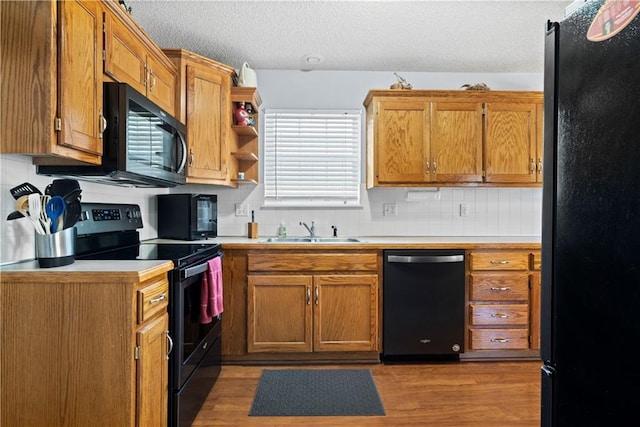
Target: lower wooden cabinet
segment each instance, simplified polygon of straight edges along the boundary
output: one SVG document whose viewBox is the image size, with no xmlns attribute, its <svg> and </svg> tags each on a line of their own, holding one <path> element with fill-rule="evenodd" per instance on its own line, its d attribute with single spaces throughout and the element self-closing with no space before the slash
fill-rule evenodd
<svg viewBox="0 0 640 427">
<path fill-rule="evenodd" d="M 248 352 L 372 351 L 376 349 L 377 287 L 377 275 L 369 274 L 354 274 L 352 275 L 248 275 L 248 315 L 247 348 Z"/>
<path fill-rule="evenodd" d="M 527 351 L 539 349 L 539 273 L 534 272 L 534 263 L 533 252 L 529 250 L 474 250 L 469 253 L 469 261 L 467 329 L 468 340 L 467 348 L 469 353 L 496 351 L 507 351 L 502 355 L 508 355 L 510 351 Z M 537 284 L 534 278 L 538 275 Z"/>
<path fill-rule="evenodd" d="M 222 348 L 223 360 L 230 362 L 247 361 L 277 361 L 378 360 L 380 348 L 380 301 L 379 276 L 381 269 L 381 252 L 377 250 L 337 249 L 328 245 L 318 245 L 313 248 L 261 249 L 225 249 L 223 268 L 225 311 L 222 324 L 222 332 L 225 337 Z"/>
<path fill-rule="evenodd" d="M 95 272 L 52 269 L 10 270 L 11 266 L 0 267 L 1 343 L 1 402 L 0 426 L 167 426 L 168 370 L 168 288 L 167 271 L 172 268 L 172 262 L 165 262 L 158 267 L 122 272 Z M 123 263 L 144 263 L 144 261 L 123 261 Z"/>
</svg>

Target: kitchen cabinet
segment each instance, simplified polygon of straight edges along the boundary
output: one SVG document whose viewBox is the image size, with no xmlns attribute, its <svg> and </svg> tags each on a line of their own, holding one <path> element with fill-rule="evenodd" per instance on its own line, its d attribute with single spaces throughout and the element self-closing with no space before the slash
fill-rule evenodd
<svg viewBox="0 0 640 427">
<path fill-rule="evenodd" d="M 230 145 L 231 113 L 230 93 L 231 77 L 235 71 L 233 68 L 197 54 L 181 49 L 165 49 L 164 51 L 179 70 L 179 119 L 186 124 L 188 152 L 186 174 L 188 183 L 231 185 Z"/>
<path fill-rule="evenodd" d="M 485 148 L 485 181 L 491 183 L 542 183 L 542 102 L 536 98 L 524 99 L 520 102 L 512 102 L 508 98 L 503 101 L 497 100 L 486 104 L 486 113 L 485 117 L 486 125 Z"/>
<path fill-rule="evenodd" d="M 531 279 L 532 274 L 531 253 L 525 250 L 474 250 L 469 253 L 468 327 L 468 353 L 481 352 L 489 352 L 507 357 L 511 351 L 521 351 L 520 356 L 535 356 L 535 352 L 526 351 L 540 349 L 537 343 L 539 332 L 539 319 L 538 288 L 533 286 Z"/>
<path fill-rule="evenodd" d="M 231 87 L 231 99 L 234 112 L 241 102 L 252 111 L 253 124 L 248 126 L 239 125 L 234 121 L 232 127 L 232 156 L 233 160 L 232 165 L 232 182 L 239 184 L 248 183 L 257 184 L 259 181 L 259 116 L 260 118 L 259 108 L 262 102 L 260 95 L 255 87 Z"/>
<path fill-rule="evenodd" d="M 473 102 L 461 102 L 435 101 L 428 98 L 418 98 L 404 99 L 400 97 L 391 97 L 373 101 L 373 109 L 369 114 L 373 115 L 373 138 L 367 141 L 373 146 L 369 148 L 373 156 L 371 173 L 375 175 L 367 177 L 378 184 L 417 185 L 428 183 L 453 182 L 480 182 L 482 178 L 482 110 L 480 104 Z"/>
<path fill-rule="evenodd" d="M 1 2 L 1 57 L 2 83 L 0 153 L 14 153 L 34 156 L 41 164 L 79 162 L 100 164 L 103 149 L 102 136 L 104 121 L 102 114 L 102 62 L 100 53 L 103 49 L 102 26 L 102 17 L 104 6 L 103 2 L 76 0 L 72 1 L 30 2 Z"/>
<path fill-rule="evenodd" d="M 226 338 L 223 343 L 223 359 L 227 361 L 305 360 L 309 361 L 336 360 L 365 360 L 374 361 L 379 359 L 380 327 L 378 319 L 380 315 L 378 278 L 380 266 L 378 251 L 327 249 L 325 244 L 323 250 L 309 249 L 224 249 L 223 270 L 225 313 L 222 323 L 223 334 Z"/>
<path fill-rule="evenodd" d="M 126 83 L 130 85 L 171 115 L 176 116 L 177 110 L 177 71 L 174 65 L 150 38 L 116 2 L 108 2 L 115 5 L 108 9 L 104 16 L 104 73 L 111 77 L 116 81 Z"/>
<path fill-rule="evenodd" d="M 377 307 L 377 276 L 373 274 L 335 275 L 270 275 L 250 274 L 248 278 L 248 352 L 273 352 L 366 351 L 375 350 L 376 330 L 372 326 Z"/>
<path fill-rule="evenodd" d="M 67 267 L 40 270 L 34 262 L 2 267 L 0 287 L 2 332 L 1 397 L 2 410 L 0 424 L 5 425 L 32 425 L 63 426 L 71 425 L 134 426 L 163 426 L 167 424 L 168 368 L 169 337 L 168 332 L 168 287 L 167 272 L 173 267 L 171 262 L 122 261 L 119 267 L 122 271 L 82 269 L 89 261 L 78 261 Z"/>
<path fill-rule="evenodd" d="M 541 305 L 541 251 L 535 251 L 530 254 L 531 260 L 531 266 L 530 281 L 531 295 L 530 299 L 531 313 L 531 348 L 538 350 L 540 349 L 540 327 Z"/>
<path fill-rule="evenodd" d="M 465 186 L 520 185 L 541 184 L 542 155 L 541 144 L 542 94 L 534 92 L 376 90 L 369 92 L 364 102 L 367 112 L 367 187 L 400 186 Z"/>
</svg>

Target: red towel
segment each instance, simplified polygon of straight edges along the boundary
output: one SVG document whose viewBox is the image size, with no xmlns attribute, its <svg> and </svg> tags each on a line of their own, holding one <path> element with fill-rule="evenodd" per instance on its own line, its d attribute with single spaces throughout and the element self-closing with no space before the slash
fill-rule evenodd
<svg viewBox="0 0 640 427">
<path fill-rule="evenodd" d="M 223 312 L 223 298 L 222 275 L 222 270 L 221 257 L 217 257 L 208 261 L 208 269 L 203 276 L 201 287 L 201 294 L 200 303 L 201 305 L 199 322 L 205 324 L 212 322 L 213 317 L 217 316 Z"/>
</svg>

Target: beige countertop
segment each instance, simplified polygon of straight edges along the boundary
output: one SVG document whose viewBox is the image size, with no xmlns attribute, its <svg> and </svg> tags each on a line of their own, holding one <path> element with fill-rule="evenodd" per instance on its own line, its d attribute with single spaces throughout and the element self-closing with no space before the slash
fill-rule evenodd
<svg viewBox="0 0 640 427">
<path fill-rule="evenodd" d="M 253 248 L 260 249 L 307 248 L 333 248 L 340 247 L 352 249 L 386 249 L 405 248 L 409 249 L 422 248 L 442 248 L 446 247 L 471 249 L 476 248 L 520 248 L 527 249 L 540 247 L 540 236 L 404 236 L 357 236 L 360 242 L 350 243 L 265 243 L 264 239 L 272 236 L 264 236 L 257 239 L 251 239 L 244 237 L 221 236 L 204 240 L 189 241 L 182 241 L 166 239 L 153 239 L 146 242 L 163 243 L 220 243 L 224 249 L 249 249 Z"/>
<path fill-rule="evenodd" d="M 29 260 L 0 266 L 0 275 L 3 281 L 30 281 L 37 280 L 36 275 L 46 275 L 48 280 L 69 282 L 73 281 L 82 282 L 86 281 L 86 277 L 90 274 L 93 281 L 111 282 L 116 281 L 141 281 L 173 269 L 173 262 L 160 260 L 149 261 L 143 260 L 77 260 L 73 263 L 65 266 L 46 268 L 40 268 L 36 260 Z"/>
</svg>

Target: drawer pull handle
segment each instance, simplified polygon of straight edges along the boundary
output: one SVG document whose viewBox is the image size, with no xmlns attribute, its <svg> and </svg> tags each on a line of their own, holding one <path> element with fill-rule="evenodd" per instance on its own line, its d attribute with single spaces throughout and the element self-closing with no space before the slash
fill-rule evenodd
<svg viewBox="0 0 640 427">
<path fill-rule="evenodd" d="M 512 289 L 509 287 L 491 287 L 490 290 L 493 291 L 509 291 Z"/>
<path fill-rule="evenodd" d="M 311 304 L 311 291 L 310 286 L 307 286 L 306 293 L 306 304 L 309 305 Z"/>
<path fill-rule="evenodd" d="M 490 263 L 496 265 L 496 264 L 501 265 L 505 265 L 509 263 L 509 261 L 507 260 L 501 260 L 495 261 L 497 260 L 491 260 Z"/>
<path fill-rule="evenodd" d="M 509 339 L 507 338 L 493 338 L 489 341 L 493 342 L 502 343 L 508 343 L 509 341 Z"/>
<path fill-rule="evenodd" d="M 507 314 L 503 313 L 495 313 L 490 315 L 492 316 L 490 317 L 495 318 L 507 318 L 511 317 Z"/>
<path fill-rule="evenodd" d="M 318 305 L 319 301 L 319 288 L 317 285 L 315 288 L 315 305 Z"/>
<path fill-rule="evenodd" d="M 159 296 L 154 298 L 152 298 L 148 301 L 151 303 L 155 303 L 160 302 L 166 299 L 166 294 L 164 293 Z"/>
</svg>

